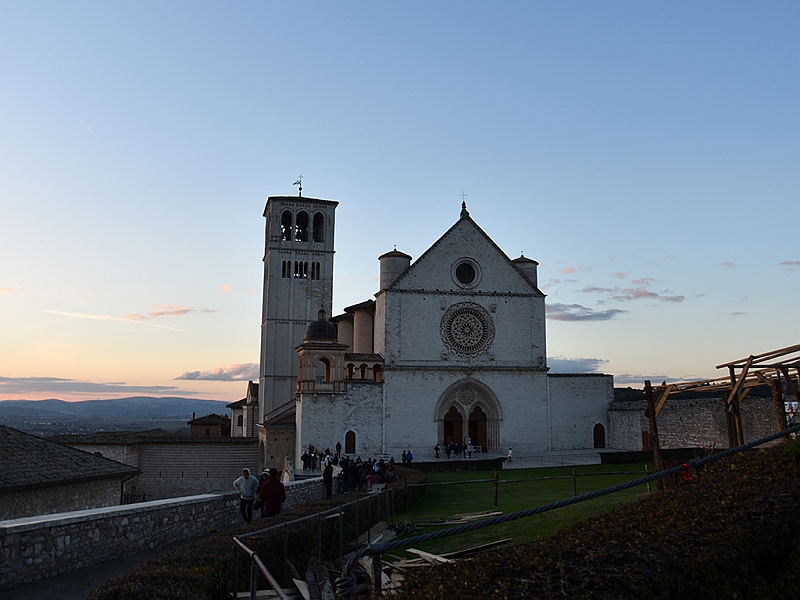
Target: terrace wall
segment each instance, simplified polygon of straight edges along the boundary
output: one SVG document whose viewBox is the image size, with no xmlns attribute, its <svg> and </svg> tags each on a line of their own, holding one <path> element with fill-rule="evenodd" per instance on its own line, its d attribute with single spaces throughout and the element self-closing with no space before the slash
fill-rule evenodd
<svg viewBox="0 0 800 600">
<path fill-rule="evenodd" d="M 207 494 L 19 519 L 0 521 L 0 590 L 47 578 L 133 553 L 223 530 L 235 528 L 241 524 L 238 493 L 232 492 Z M 297 505 L 324 498 L 324 487 L 320 477 L 286 484 L 287 499 L 282 506 L 285 511 Z"/>
</svg>

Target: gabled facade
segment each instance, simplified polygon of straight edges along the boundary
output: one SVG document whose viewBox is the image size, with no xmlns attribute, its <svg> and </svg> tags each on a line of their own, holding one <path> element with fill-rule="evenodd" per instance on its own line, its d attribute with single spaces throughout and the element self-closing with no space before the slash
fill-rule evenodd
<svg viewBox="0 0 800 600">
<path fill-rule="evenodd" d="M 373 299 L 346 308 L 344 313 L 328 320 L 330 299 L 313 294 L 306 297 L 305 308 L 318 310 L 316 318 L 307 320 L 302 339 L 295 344 L 294 462 L 299 469 L 299 457 L 310 443 L 321 449 L 341 443 L 345 453 L 375 457 L 379 455 L 399 456 L 406 449 L 421 457 L 431 455 L 434 444 L 471 443 L 485 453 L 505 453 L 510 446 L 519 452 L 595 447 L 598 434 L 606 431 L 608 406 L 613 398 L 613 377 L 600 374 L 548 376 L 545 324 L 545 295 L 537 288 L 537 262 L 522 256 L 512 261 L 471 218 L 464 204 L 458 221 L 416 261 L 396 249 L 380 256 L 380 288 Z M 285 421 L 287 405 L 274 413 Z M 273 284 L 265 279 L 265 298 L 273 299 L 266 290 Z M 272 455 L 265 435 L 264 455 Z M 269 376 L 270 361 L 261 370 Z M 264 345 L 275 348 L 275 343 L 267 339 Z"/>
</svg>

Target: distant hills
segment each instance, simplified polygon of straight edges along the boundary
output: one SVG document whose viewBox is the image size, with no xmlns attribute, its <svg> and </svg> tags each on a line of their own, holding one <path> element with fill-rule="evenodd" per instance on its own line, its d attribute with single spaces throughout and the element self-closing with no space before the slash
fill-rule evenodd
<svg viewBox="0 0 800 600">
<path fill-rule="evenodd" d="M 70 402 L 56 399 L 34 401 L 28 400 L 10 400 L 0 401 L 0 424 L 38 435 L 50 435 L 58 433 L 89 433 L 97 431 L 113 431 L 150 429 L 158 427 L 173 431 L 189 430 L 187 423 L 194 414 L 198 417 L 212 413 L 230 415 L 230 410 L 226 408 L 229 401 L 205 400 L 177 397 L 152 397 L 138 396 L 127 398 Z"/>
</svg>

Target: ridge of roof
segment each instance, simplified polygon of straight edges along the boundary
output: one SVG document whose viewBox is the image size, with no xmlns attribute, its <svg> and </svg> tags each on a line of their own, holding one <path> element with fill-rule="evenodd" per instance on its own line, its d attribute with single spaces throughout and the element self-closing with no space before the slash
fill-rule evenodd
<svg viewBox="0 0 800 600">
<path fill-rule="evenodd" d="M 508 256 L 480 226 L 474 221 L 465 208 L 462 208 L 461 217 L 444 233 L 399 276 L 396 280 L 383 291 L 387 291 L 391 290 L 413 270 L 418 263 L 438 246 L 459 226 L 464 222 L 469 223 L 479 234 L 485 238 L 489 243 L 524 280 L 540 295 L 544 296 L 543 292 L 518 268 Z"/>
</svg>

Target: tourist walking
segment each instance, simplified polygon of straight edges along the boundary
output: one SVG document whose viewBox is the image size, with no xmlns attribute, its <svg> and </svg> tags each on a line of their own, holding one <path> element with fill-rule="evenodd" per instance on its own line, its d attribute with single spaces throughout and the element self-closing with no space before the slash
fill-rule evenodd
<svg viewBox="0 0 800 600">
<path fill-rule="evenodd" d="M 238 478 L 233 482 L 233 486 L 240 494 L 240 511 L 245 525 L 250 524 L 252 517 L 252 511 L 253 505 L 258 489 L 259 484 L 257 479 L 250 475 L 250 469 L 244 468 L 242 472 L 242 476 Z"/>
<path fill-rule="evenodd" d="M 512 447 L 509 447 L 507 455 L 507 462 L 513 462 L 512 457 Z"/>
<path fill-rule="evenodd" d="M 281 506 L 286 497 L 284 484 L 279 479 L 277 469 L 273 468 L 269 470 L 267 479 L 262 483 L 258 493 L 261 503 L 261 518 L 277 516 L 281 511 Z"/>
</svg>

